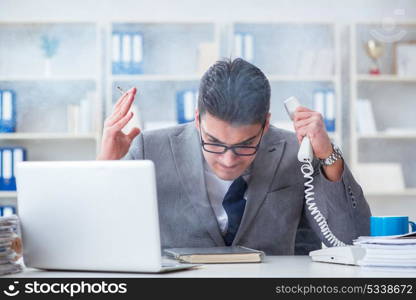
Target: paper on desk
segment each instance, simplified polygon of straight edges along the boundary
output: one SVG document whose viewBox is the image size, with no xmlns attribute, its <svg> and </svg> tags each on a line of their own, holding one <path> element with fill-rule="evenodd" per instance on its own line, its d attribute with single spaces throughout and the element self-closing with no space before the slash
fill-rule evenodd
<svg viewBox="0 0 416 300">
<path fill-rule="evenodd" d="M 412 268 L 416 268 L 416 232 L 406 234 L 391 236 L 363 236 L 354 241 L 354 245 L 358 245 L 366 250 L 366 255 L 360 260 L 356 263 L 361 266 L 376 267 L 389 267 Z"/>
<path fill-rule="evenodd" d="M 0 275 L 2 275 L 19 272 L 23 270 L 22 264 L 15 262 L 21 257 L 22 251 L 22 245 L 21 240 L 18 234 L 19 232 L 19 221 L 18 216 L 14 215 L 12 216 L 4 217 L 0 217 Z"/>
<path fill-rule="evenodd" d="M 416 245 L 416 232 L 413 232 L 409 233 L 400 235 L 384 236 L 360 236 L 358 239 L 354 240 L 354 244 L 378 244 L 399 245 Z"/>
</svg>

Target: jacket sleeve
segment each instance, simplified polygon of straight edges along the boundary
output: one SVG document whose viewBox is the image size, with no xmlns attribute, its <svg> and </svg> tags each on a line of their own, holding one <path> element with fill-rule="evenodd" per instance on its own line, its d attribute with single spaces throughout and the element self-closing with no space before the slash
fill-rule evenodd
<svg viewBox="0 0 416 300">
<path fill-rule="evenodd" d="M 139 135 L 134 138 L 128 152 L 121 160 L 140 160 L 144 159 L 144 140 L 143 133 L 140 133 Z"/>
<path fill-rule="evenodd" d="M 331 231 L 338 239 L 346 244 L 352 244 L 352 241 L 360 236 L 365 236 L 369 235 L 369 224 L 371 213 L 369 206 L 363 194 L 362 188 L 355 180 L 348 166 L 344 160 L 344 167 L 341 179 L 335 182 L 328 180 L 325 176 L 318 161 L 314 161 L 313 189 L 316 206 L 325 218 Z M 306 203 L 304 209 L 310 225 L 326 246 L 332 246 L 323 235 L 320 227 L 312 214 Z"/>
</svg>

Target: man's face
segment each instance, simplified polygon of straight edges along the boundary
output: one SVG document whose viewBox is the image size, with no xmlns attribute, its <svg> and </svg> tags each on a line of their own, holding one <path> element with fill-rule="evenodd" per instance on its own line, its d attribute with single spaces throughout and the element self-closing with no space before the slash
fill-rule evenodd
<svg viewBox="0 0 416 300">
<path fill-rule="evenodd" d="M 254 147 L 259 143 L 261 136 L 263 124 L 254 124 L 237 126 L 221 120 L 213 116 L 207 112 L 201 117 L 201 121 L 199 124 L 199 114 L 197 110 L 195 121 L 197 128 L 201 132 L 202 138 L 205 143 L 211 143 L 222 144 L 228 146 L 232 146 L 236 145 L 241 146 L 252 146 Z M 224 180 L 233 180 L 239 177 L 248 168 L 255 158 L 256 155 L 248 156 L 238 156 L 231 149 L 222 154 L 212 153 L 202 150 L 205 159 L 211 170 L 220 178 Z M 270 114 L 267 118 L 263 132 L 263 136 L 269 127 Z"/>
</svg>

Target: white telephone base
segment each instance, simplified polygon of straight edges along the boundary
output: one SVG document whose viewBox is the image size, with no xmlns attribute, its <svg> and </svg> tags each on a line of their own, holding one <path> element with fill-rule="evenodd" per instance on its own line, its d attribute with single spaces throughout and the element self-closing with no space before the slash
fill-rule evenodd
<svg viewBox="0 0 416 300">
<path fill-rule="evenodd" d="M 309 255 L 312 259 L 312 261 L 321 262 L 352 265 L 357 265 L 357 261 L 363 259 L 366 253 L 365 249 L 359 246 L 345 246 L 341 247 L 331 247 L 310 252 Z"/>
</svg>

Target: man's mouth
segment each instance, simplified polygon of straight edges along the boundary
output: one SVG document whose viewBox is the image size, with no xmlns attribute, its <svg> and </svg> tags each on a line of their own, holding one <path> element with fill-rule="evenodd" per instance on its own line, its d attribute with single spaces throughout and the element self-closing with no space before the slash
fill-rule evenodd
<svg viewBox="0 0 416 300">
<path fill-rule="evenodd" d="M 230 167 L 226 166 L 220 164 L 219 166 L 224 170 L 229 171 L 235 170 L 237 167 L 237 165 L 231 166 Z"/>
</svg>

